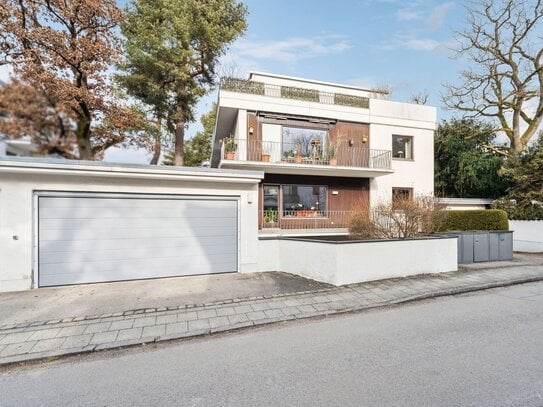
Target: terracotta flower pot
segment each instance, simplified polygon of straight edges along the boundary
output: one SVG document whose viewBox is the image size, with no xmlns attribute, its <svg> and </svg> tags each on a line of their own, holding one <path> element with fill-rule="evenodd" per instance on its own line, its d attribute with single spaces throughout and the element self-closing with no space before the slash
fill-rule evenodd
<svg viewBox="0 0 543 407">
<path fill-rule="evenodd" d="M 225 159 L 230 160 L 234 160 L 235 156 L 235 152 L 233 151 L 228 151 L 230 152 L 225 152 Z"/>
<path fill-rule="evenodd" d="M 261 159 L 264 162 L 270 162 L 270 159 L 271 155 L 269 154 L 262 154 Z"/>
<path fill-rule="evenodd" d="M 302 159 L 301 155 L 296 155 L 294 158 L 294 162 L 298 164 L 302 163 Z"/>
<path fill-rule="evenodd" d="M 333 158 L 329 159 L 329 165 L 332 166 L 336 166 L 337 164 L 337 160 L 336 158 Z"/>
</svg>

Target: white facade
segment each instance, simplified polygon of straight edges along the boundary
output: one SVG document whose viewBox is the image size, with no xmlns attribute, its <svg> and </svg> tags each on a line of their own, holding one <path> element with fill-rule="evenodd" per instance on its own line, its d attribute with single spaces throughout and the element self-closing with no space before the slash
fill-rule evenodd
<svg viewBox="0 0 543 407">
<path fill-rule="evenodd" d="M 257 272 L 258 255 L 257 196 L 257 186 L 263 175 L 257 172 L 144 166 L 121 166 L 84 162 L 62 162 L 47 160 L 0 159 L 0 291 L 26 290 L 37 286 L 36 254 L 36 237 L 37 215 L 36 194 L 41 191 L 50 193 L 121 194 L 135 194 L 171 196 L 225 197 L 239 200 L 239 272 Z"/>
<path fill-rule="evenodd" d="M 384 100 L 385 95 L 355 87 L 256 72 L 251 72 L 248 83 L 253 81 L 265 87 L 264 94 L 258 94 L 221 89 L 219 93 L 217 119 L 213 143 L 212 166 L 223 168 L 244 168 L 261 170 L 267 173 L 362 178 L 370 178 L 370 201 L 374 204 L 379 201 L 391 200 L 393 188 L 410 188 L 414 195 L 433 195 L 434 183 L 434 132 L 436 128 L 436 108 L 428 106 Z M 303 117 L 316 122 L 320 119 L 336 123 L 356 123 L 369 125 L 369 149 L 391 151 L 393 135 L 412 137 L 412 159 L 400 159 L 392 158 L 390 168 L 341 166 L 336 167 L 296 164 L 280 165 L 272 158 L 270 163 L 256 163 L 247 159 L 244 141 L 248 139 L 247 116 L 249 111 L 258 114 L 273 114 L 279 117 Z M 299 88 L 319 92 L 318 101 L 300 100 L 289 98 L 281 94 L 281 86 Z M 221 155 L 221 140 L 227 137 L 238 139 L 241 146 L 234 161 L 225 161 Z M 334 95 L 346 95 L 369 99 L 369 108 L 338 105 L 334 103 Z M 280 142 L 281 137 L 280 125 L 265 124 L 262 130 L 262 141 Z"/>
<path fill-rule="evenodd" d="M 518 252 L 539 253 L 543 253 L 543 220 L 536 221 L 514 220 L 509 220 L 509 226 L 510 230 L 514 231 L 513 236 L 513 250 Z"/>
</svg>

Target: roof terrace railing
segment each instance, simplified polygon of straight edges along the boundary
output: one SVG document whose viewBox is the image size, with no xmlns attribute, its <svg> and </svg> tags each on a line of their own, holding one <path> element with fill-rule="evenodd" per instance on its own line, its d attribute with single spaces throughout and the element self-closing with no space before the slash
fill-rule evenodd
<svg viewBox="0 0 543 407">
<path fill-rule="evenodd" d="M 314 146 L 309 144 L 265 141 L 228 138 L 222 140 L 221 151 L 222 160 L 235 160 L 239 161 L 264 162 L 272 164 L 300 164 L 322 166 L 331 166 L 380 169 L 386 170 L 391 168 L 391 151 L 371 149 L 362 147 L 352 147 L 347 144 L 335 146 L 322 145 Z"/>
<path fill-rule="evenodd" d="M 221 89 L 228 91 L 281 98 L 299 100 L 334 105 L 346 106 L 367 109 L 369 108 L 369 98 L 337 93 L 325 92 L 313 89 L 309 89 L 289 86 L 284 86 L 269 84 L 261 82 L 229 77 L 221 79 Z"/>
</svg>

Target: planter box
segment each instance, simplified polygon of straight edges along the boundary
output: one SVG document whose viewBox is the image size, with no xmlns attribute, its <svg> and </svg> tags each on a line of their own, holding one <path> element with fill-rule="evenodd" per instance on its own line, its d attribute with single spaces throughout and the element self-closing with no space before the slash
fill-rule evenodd
<svg viewBox="0 0 543 407">
<path fill-rule="evenodd" d="M 447 272 L 457 270 L 457 236 L 446 236 L 403 240 L 349 241 L 318 240 L 307 238 L 260 238 L 259 243 L 259 271 L 281 271 L 336 285 L 341 285 L 423 274 Z"/>
<path fill-rule="evenodd" d="M 458 264 L 465 264 L 477 262 L 504 261 L 513 259 L 513 231 L 466 231 L 464 232 L 453 232 L 443 234 L 445 235 L 458 237 Z"/>
<path fill-rule="evenodd" d="M 513 246 L 514 251 L 524 252 L 539 253 L 543 253 L 543 220 L 536 221 L 514 220 L 509 220 L 509 227 L 514 231 Z"/>
</svg>

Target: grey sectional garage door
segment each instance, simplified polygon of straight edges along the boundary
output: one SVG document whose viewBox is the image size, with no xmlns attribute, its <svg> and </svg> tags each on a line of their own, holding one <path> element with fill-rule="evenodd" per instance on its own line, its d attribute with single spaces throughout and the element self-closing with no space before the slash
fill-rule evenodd
<svg viewBox="0 0 543 407">
<path fill-rule="evenodd" d="M 89 196 L 38 196 L 38 266 L 39 286 L 52 286 L 83 283 L 231 272 L 237 271 L 238 245 L 238 201 L 223 198 L 211 199 L 180 197 L 158 197 L 93 195 Z"/>
</svg>

